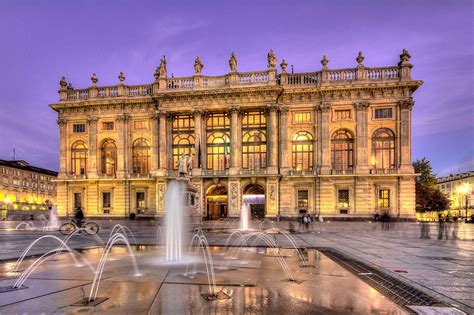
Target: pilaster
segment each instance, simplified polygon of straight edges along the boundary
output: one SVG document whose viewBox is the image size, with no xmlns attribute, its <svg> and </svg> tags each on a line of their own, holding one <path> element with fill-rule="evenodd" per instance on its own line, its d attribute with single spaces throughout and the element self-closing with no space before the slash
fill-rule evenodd
<svg viewBox="0 0 474 315">
<path fill-rule="evenodd" d="M 167 170 L 168 166 L 168 157 L 167 159 L 168 152 L 167 147 L 168 149 L 167 139 L 168 141 L 167 127 L 168 121 L 166 112 L 161 111 L 158 112 L 159 120 L 159 171 L 160 175 L 166 175 Z"/>
<path fill-rule="evenodd" d="M 320 118 L 319 124 L 321 133 L 320 132 L 321 154 L 321 174 L 330 174 L 330 161 L 331 163 L 330 154 L 330 138 L 329 131 L 331 103 L 324 103 L 319 106 Z"/>
<path fill-rule="evenodd" d="M 357 122 L 356 129 L 356 173 L 359 174 L 369 174 L 368 151 L 368 112 L 370 105 L 368 102 L 359 102 L 353 104 L 356 111 L 356 118 Z"/>
<path fill-rule="evenodd" d="M 280 146 L 280 174 L 284 175 L 288 175 L 289 165 L 289 153 L 288 130 L 288 106 L 280 107 L 280 136 L 279 140 Z"/>
<path fill-rule="evenodd" d="M 267 142 L 269 149 L 270 154 L 269 155 L 269 159 L 267 171 L 270 175 L 278 174 L 278 122 L 277 118 L 278 112 L 278 106 L 274 104 L 267 106 L 268 110 L 267 137 Z"/>
<path fill-rule="evenodd" d="M 230 164 L 229 175 L 238 175 L 241 167 L 241 129 L 240 112 L 238 106 L 232 106 L 229 111 L 231 118 L 231 151 Z"/>
<path fill-rule="evenodd" d="M 153 113 L 150 117 L 152 136 L 152 147 L 151 166 L 151 170 L 152 174 L 156 175 L 159 168 L 159 143 L 160 139 L 159 134 L 159 114 L 157 113 Z"/>
<path fill-rule="evenodd" d="M 411 112 L 414 105 L 414 102 L 412 98 L 399 101 L 400 111 L 400 169 L 400 173 L 413 173 L 414 171 L 411 158 Z"/>
<path fill-rule="evenodd" d="M 67 120 L 62 118 L 58 118 L 57 121 L 60 131 L 60 161 L 59 178 L 63 178 L 66 176 L 67 172 Z"/>
<path fill-rule="evenodd" d="M 97 126 L 97 117 L 88 117 L 87 122 L 88 126 L 89 146 L 88 153 L 87 176 L 89 178 L 96 178 L 97 176 L 97 131 L 98 133 Z"/>
</svg>

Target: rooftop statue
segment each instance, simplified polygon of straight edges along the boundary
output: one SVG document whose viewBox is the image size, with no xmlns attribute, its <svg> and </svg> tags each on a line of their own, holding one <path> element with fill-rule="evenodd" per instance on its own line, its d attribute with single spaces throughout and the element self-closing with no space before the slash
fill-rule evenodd
<svg viewBox="0 0 474 315">
<path fill-rule="evenodd" d="M 237 71 L 237 58 L 235 52 L 232 52 L 231 56 L 229 60 L 229 64 L 231 72 L 233 72 Z"/>
<path fill-rule="evenodd" d="M 275 69 L 277 65 L 277 60 L 276 56 L 271 48 L 267 55 L 268 64 L 268 68 L 271 69 Z"/>
<path fill-rule="evenodd" d="M 159 77 L 166 77 L 167 75 L 167 63 L 165 55 L 164 54 L 160 61 L 160 64 L 158 68 Z"/>
<path fill-rule="evenodd" d="M 200 56 L 197 56 L 194 63 L 195 74 L 201 74 L 203 67 L 203 65 L 199 57 Z"/>
</svg>

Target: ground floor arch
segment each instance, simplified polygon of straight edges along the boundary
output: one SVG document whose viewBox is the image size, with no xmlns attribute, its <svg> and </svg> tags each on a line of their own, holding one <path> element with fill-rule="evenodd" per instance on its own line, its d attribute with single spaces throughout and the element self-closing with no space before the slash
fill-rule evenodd
<svg viewBox="0 0 474 315">
<path fill-rule="evenodd" d="M 228 216 L 228 196 L 226 186 L 218 184 L 220 185 L 212 185 L 207 189 L 206 194 L 206 216 L 207 220 L 217 220 L 221 218 L 224 218 Z"/>
<path fill-rule="evenodd" d="M 242 193 L 242 204 L 248 204 L 250 213 L 252 219 L 261 219 L 265 218 L 266 213 L 265 202 L 265 191 L 264 187 L 257 183 L 250 183 L 243 188 Z"/>
</svg>

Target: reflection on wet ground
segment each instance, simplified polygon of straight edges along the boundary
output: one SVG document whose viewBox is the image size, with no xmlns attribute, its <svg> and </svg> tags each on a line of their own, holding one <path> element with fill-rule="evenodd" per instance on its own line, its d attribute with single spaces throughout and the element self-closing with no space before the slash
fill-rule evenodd
<svg viewBox="0 0 474 315">
<path fill-rule="evenodd" d="M 61 254 L 58 260 L 50 260 L 39 266 L 25 284 L 29 288 L 0 294 L 0 313 L 73 313 L 162 314 L 258 314 L 262 313 L 287 314 L 405 314 L 403 310 L 372 288 L 318 251 L 308 250 L 308 267 L 302 267 L 297 252 L 292 249 L 281 249 L 283 258 L 297 281 L 291 282 L 287 280 L 274 250 L 257 247 L 232 249 L 212 246 L 211 251 L 216 272 L 217 289 L 231 298 L 207 302 L 201 295 L 209 292 L 207 273 L 202 260 L 192 256 L 188 259 L 192 267 L 196 266 L 196 273 L 186 273 L 186 264 L 170 264 L 165 262 L 163 248 L 155 246 L 135 246 L 134 251 L 141 276 L 134 276 L 130 256 L 124 247 L 116 246 L 113 250 L 106 265 L 97 297 L 109 298 L 95 307 L 71 305 L 89 295 L 93 274 L 87 267 L 77 267 L 69 254 Z M 0 268 L 1 276 L 0 287 L 11 286 L 17 273 L 12 272 L 15 263 L 3 263 Z M 83 250 L 83 255 L 95 268 L 102 253 L 102 248 Z M 27 258 L 19 269 L 25 269 L 33 260 Z"/>
</svg>

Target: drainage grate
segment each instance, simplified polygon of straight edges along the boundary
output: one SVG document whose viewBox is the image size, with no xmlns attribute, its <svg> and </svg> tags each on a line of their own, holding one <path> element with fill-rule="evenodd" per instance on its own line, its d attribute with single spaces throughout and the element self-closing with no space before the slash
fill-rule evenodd
<svg viewBox="0 0 474 315">
<path fill-rule="evenodd" d="M 407 306 L 435 306 L 448 307 L 449 305 L 411 286 L 384 272 L 358 260 L 349 257 L 333 249 L 317 249 L 352 273 L 378 291 L 410 313 L 415 313 Z"/>
</svg>

